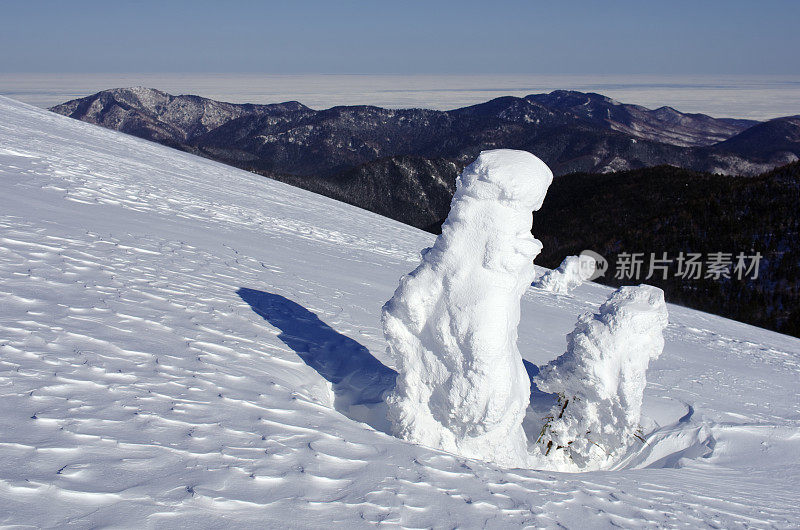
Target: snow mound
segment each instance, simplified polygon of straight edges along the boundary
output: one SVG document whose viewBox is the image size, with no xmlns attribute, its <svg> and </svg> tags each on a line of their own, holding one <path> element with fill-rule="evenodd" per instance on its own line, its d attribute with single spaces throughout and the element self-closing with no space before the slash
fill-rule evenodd
<svg viewBox="0 0 800 530">
<path fill-rule="evenodd" d="M 529 382 L 517 345 L 517 328 L 520 317 L 520 299 L 535 275 L 533 260 L 541 250 L 541 243 L 531 235 L 532 210 L 540 208 L 553 176 L 548 167 L 532 154 L 523 151 L 497 150 L 483 152 L 459 177 L 449 215 L 433 247 L 423 250 L 421 265 L 400 280 L 399 287 L 383 309 L 384 332 L 398 366 L 397 388 L 388 400 L 390 417 L 396 435 L 412 442 L 503 465 L 520 467 L 528 464 L 527 442 L 521 425 L 529 399 Z"/>
<path fill-rule="evenodd" d="M 544 273 L 533 285 L 546 291 L 562 294 L 568 293 L 589 279 L 594 273 L 596 269 L 596 262 L 591 256 L 585 255 L 573 255 L 565 258 L 558 268 Z"/>
<path fill-rule="evenodd" d="M 651 286 L 621 287 L 601 306 L 598 314 L 584 314 L 567 338 L 567 352 L 541 369 L 534 381 L 540 391 L 558 394 L 559 398 L 542 430 L 536 446 L 549 466 L 562 471 L 609 469 L 635 441 L 644 442 L 639 424 L 648 365 L 661 354 L 664 345 L 663 332 L 669 322 L 663 291 Z"/>
</svg>

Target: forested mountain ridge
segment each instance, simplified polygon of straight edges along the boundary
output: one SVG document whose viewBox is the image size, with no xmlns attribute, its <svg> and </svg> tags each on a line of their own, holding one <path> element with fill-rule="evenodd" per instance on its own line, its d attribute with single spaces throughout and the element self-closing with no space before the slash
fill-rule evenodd
<svg viewBox="0 0 800 530">
<path fill-rule="evenodd" d="M 543 208 L 534 215 L 534 233 L 545 245 L 536 263 L 555 268 L 565 256 L 589 249 L 602 254 L 610 263 L 609 271 L 599 282 L 614 286 L 633 283 L 632 279 L 615 277 L 624 254 L 642 253 L 643 264 L 639 280 L 663 288 L 670 301 L 800 337 L 800 203 L 800 162 L 795 162 L 760 176 L 744 179 L 701 173 L 664 166 L 605 175 L 573 174 L 556 179 L 550 189 Z M 681 274 L 679 257 L 700 254 L 704 267 L 699 280 Z M 738 255 L 745 254 L 748 267 L 757 252 L 761 257 L 756 270 L 743 275 L 734 271 Z M 651 252 L 659 260 L 665 253 L 668 260 L 667 279 L 660 269 L 647 279 Z M 720 259 L 731 262 L 727 268 L 729 277 L 709 273 L 708 263 L 721 253 Z"/>
<path fill-rule="evenodd" d="M 668 107 L 651 110 L 640 106 L 623 104 L 598 94 L 564 91 L 519 97 L 500 97 L 484 103 L 448 111 L 417 109 L 387 109 L 371 106 L 342 106 L 316 111 L 296 102 L 267 105 L 236 105 L 193 96 L 173 96 L 150 88 L 112 89 L 53 107 L 55 112 L 200 154 L 209 158 L 276 176 L 331 177 L 378 159 L 405 156 L 450 160 L 463 164 L 473 159 L 482 150 L 501 147 L 526 150 L 535 153 L 559 175 L 580 171 L 598 173 L 667 164 L 696 170 L 739 175 L 754 175 L 800 158 L 800 123 L 791 117 L 761 123 L 745 120 L 719 119 L 699 114 L 684 114 Z"/>
</svg>

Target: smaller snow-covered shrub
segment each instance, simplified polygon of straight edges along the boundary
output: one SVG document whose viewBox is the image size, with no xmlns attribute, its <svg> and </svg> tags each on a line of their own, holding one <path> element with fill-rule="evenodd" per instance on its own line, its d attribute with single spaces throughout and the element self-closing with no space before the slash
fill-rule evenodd
<svg viewBox="0 0 800 530">
<path fill-rule="evenodd" d="M 623 455 L 631 444 L 641 439 L 639 424 L 648 364 L 661 354 L 664 345 L 663 334 L 668 318 L 663 292 L 658 288 L 643 285 L 619 288 L 601 307 L 598 314 L 585 314 L 579 319 L 573 332 L 567 336 L 567 352 L 541 369 L 534 382 L 541 391 L 558 394 L 559 399 L 543 427 L 536 445 L 542 459 L 548 461 L 547 467 L 567 471 L 584 471 L 608 468 Z"/>
<path fill-rule="evenodd" d="M 596 262 L 591 256 L 585 255 L 573 255 L 565 258 L 557 269 L 551 270 L 543 274 L 534 284 L 534 286 L 544 290 L 556 293 L 564 294 L 568 293 L 580 285 L 585 281 L 592 277 L 596 268 Z"/>
</svg>

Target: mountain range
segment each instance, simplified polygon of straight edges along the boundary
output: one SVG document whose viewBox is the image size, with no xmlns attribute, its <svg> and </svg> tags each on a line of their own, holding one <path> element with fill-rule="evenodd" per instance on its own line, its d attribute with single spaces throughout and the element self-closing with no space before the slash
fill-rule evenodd
<svg viewBox="0 0 800 530">
<path fill-rule="evenodd" d="M 477 105 L 446 111 L 419 109 L 387 109 L 371 106 L 341 106 L 317 111 L 295 101 L 268 105 L 234 104 L 188 95 L 174 96 L 154 89 L 138 87 L 107 90 L 51 108 L 54 112 L 151 140 L 284 181 L 423 228 L 445 216 L 458 172 L 482 150 L 499 147 L 521 149 L 537 154 L 559 175 L 577 172 L 602 173 L 668 164 L 692 170 L 733 175 L 755 175 L 800 158 L 800 115 L 759 122 L 682 113 L 667 106 L 652 110 L 636 105 L 624 104 L 599 94 L 563 90 L 523 97 L 502 97 Z"/>
</svg>

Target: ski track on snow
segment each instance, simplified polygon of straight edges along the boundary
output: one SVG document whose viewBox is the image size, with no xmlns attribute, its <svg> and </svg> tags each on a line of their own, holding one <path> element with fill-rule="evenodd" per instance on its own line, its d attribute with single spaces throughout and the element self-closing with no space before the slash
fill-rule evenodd
<svg viewBox="0 0 800 530">
<path fill-rule="evenodd" d="M 310 356 L 333 345 L 314 342 L 341 335 L 343 348 L 362 346 L 391 369 L 380 326 L 380 306 L 391 297 L 399 277 L 416 267 L 420 249 L 432 243 L 433 236 L 349 206 L 210 161 L 0 98 L 0 475 L 0 524 L 44 527 L 116 525 L 162 527 L 198 525 L 202 527 L 382 525 L 416 527 L 591 526 L 788 527 L 800 522 L 800 340 L 672 305 L 664 354 L 650 366 L 644 407 L 650 443 L 630 460 L 660 467 L 574 474 L 505 469 L 408 444 L 337 412 L 331 385 L 287 344 L 306 344 Z M 587 283 L 566 296 L 529 289 L 523 300 L 519 350 L 539 366 L 561 354 L 578 314 L 598 307 L 611 290 Z M 330 330 L 320 335 L 288 338 L 236 293 L 248 288 L 288 299 L 316 315 Z"/>
</svg>

